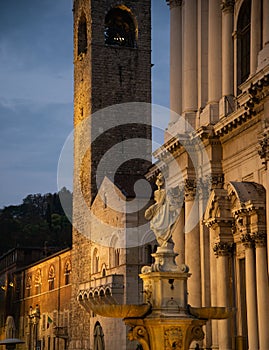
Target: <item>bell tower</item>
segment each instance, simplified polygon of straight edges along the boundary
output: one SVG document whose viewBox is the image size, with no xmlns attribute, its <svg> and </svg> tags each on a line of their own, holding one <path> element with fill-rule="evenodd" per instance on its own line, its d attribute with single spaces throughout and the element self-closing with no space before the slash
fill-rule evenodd
<svg viewBox="0 0 269 350">
<path fill-rule="evenodd" d="M 151 113 L 150 109 L 151 95 L 151 0 L 73 0 L 74 32 L 74 150 L 73 227 L 72 272 L 72 320 L 70 349 L 134 349 L 134 344 L 127 341 L 127 331 L 120 319 L 116 320 L 104 318 L 94 315 L 91 311 L 87 312 L 80 306 L 77 299 L 81 288 L 88 288 L 89 293 L 100 297 L 99 293 L 109 293 L 109 297 L 127 303 L 138 303 L 141 295 L 137 276 L 144 261 L 141 260 L 141 247 L 126 248 L 109 246 L 103 246 L 92 239 L 92 234 L 102 236 L 103 232 L 92 224 L 82 208 L 86 205 L 91 212 L 92 208 L 103 215 L 108 224 L 113 221 L 116 230 L 118 226 L 136 225 L 134 217 L 123 216 L 115 218 L 121 223 L 117 224 L 106 206 L 106 194 L 100 199 L 98 189 L 103 179 L 109 179 L 124 198 L 128 201 L 135 197 L 134 187 L 137 180 L 142 179 L 151 162 L 151 146 L 145 149 L 143 158 L 126 155 L 124 147 L 115 160 L 119 166 L 115 171 L 105 167 L 101 172 L 101 181 L 97 175 L 98 167 L 104 160 L 106 155 L 113 147 L 132 139 L 151 140 Z M 144 104 L 142 122 L 133 121 L 126 115 L 126 122 L 115 123 L 119 117 L 112 106 L 133 102 Z M 116 244 L 116 238 L 111 237 L 111 242 Z M 112 113 L 107 111 L 112 107 Z"/>
</svg>

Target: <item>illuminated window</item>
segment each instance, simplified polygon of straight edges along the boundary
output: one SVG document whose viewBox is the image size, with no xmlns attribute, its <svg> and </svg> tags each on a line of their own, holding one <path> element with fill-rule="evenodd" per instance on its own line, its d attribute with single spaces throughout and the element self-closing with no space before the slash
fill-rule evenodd
<svg viewBox="0 0 269 350">
<path fill-rule="evenodd" d="M 80 19 L 78 27 L 78 56 L 82 54 L 87 52 L 87 24 L 85 15 L 83 14 Z"/>
<path fill-rule="evenodd" d="M 49 285 L 49 290 L 53 290 L 55 287 L 55 269 L 53 265 L 51 265 L 49 269 L 48 281 Z"/>
<path fill-rule="evenodd" d="M 31 275 L 28 275 L 26 281 L 26 296 L 29 297 L 31 293 L 32 279 Z"/>
<path fill-rule="evenodd" d="M 129 47 L 136 47 L 136 28 L 130 11 L 126 8 L 123 9 L 119 7 L 114 7 L 116 8 L 111 9 L 106 16 L 105 21 L 105 33 L 104 31 L 105 39 L 105 44 L 109 45 L 113 45 Z"/>
<path fill-rule="evenodd" d="M 99 271 L 99 260 L 98 251 L 95 247 L 93 254 L 92 265 L 92 273 L 98 273 Z"/>
<path fill-rule="evenodd" d="M 70 284 L 71 280 L 70 282 L 71 266 L 71 264 L 69 260 L 68 260 L 65 265 L 64 275 L 65 277 L 65 285 L 66 285 Z"/>
<path fill-rule="evenodd" d="M 250 33 L 251 11 L 251 0 L 245 0 L 242 5 L 239 13 L 237 25 L 237 84 L 239 85 L 245 81 L 249 77 L 250 71 Z"/>
<path fill-rule="evenodd" d="M 120 260 L 120 249 L 118 248 L 116 249 L 115 250 L 115 266 L 119 266 Z"/>
<path fill-rule="evenodd" d="M 36 294 L 40 294 L 41 292 L 41 281 L 42 283 L 41 276 L 41 269 L 38 269 L 36 272 L 34 277 L 35 283 Z"/>
</svg>

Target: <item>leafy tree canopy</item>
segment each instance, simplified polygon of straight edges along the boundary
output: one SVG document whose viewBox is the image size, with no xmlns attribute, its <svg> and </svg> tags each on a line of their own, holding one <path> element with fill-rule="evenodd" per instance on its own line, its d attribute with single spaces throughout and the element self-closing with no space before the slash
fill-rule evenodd
<svg viewBox="0 0 269 350">
<path fill-rule="evenodd" d="M 20 246 L 23 247 L 41 247 L 45 245 L 55 247 L 63 248 L 71 246 L 72 226 L 65 214 L 61 204 L 60 197 L 65 199 L 65 204 L 72 208 L 72 193 L 64 187 L 59 193 L 48 193 L 42 196 L 40 193 L 34 194 L 30 194 L 22 200 L 22 204 L 18 205 L 10 205 L 0 210 L 0 238 L 1 242 L 0 249 L 0 255 L 12 248 Z"/>
</svg>

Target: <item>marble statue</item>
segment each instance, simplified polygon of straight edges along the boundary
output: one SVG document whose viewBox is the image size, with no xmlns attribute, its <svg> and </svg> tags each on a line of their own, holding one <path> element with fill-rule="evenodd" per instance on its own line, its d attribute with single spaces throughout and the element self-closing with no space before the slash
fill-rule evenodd
<svg viewBox="0 0 269 350">
<path fill-rule="evenodd" d="M 171 203 L 164 188 L 165 182 L 162 173 L 159 173 L 155 182 L 158 188 L 154 193 L 154 197 L 155 203 L 148 208 L 145 212 L 145 218 L 150 221 L 150 229 L 154 232 L 157 241 L 160 247 L 166 247 L 169 245 L 173 244 L 172 237 L 172 229 L 178 216 L 178 209 L 175 205 Z"/>
</svg>

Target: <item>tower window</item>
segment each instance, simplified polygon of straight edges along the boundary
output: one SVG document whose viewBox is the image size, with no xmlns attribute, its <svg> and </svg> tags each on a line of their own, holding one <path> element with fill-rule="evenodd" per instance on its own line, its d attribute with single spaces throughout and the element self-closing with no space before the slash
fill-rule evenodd
<svg viewBox="0 0 269 350">
<path fill-rule="evenodd" d="M 238 18 L 237 29 L 238 40 L 237 43 L 237 81 L 239 85 L 245 81 L 249 77 L 250 71 L 250 33 L 251 11 L 251 0 L 245 0 L 242 5 L 240 11 Z"/>
<path fill-rule="evenodd" d="M 82 15 L 79 22 L 78 29 L 78 55 L 82 54 L 87 52 L 87 24 L 85 15 Z"/>
<path fill-rule="evenodd" d="M 109 45 L 113 45 L 129 47 L 136 47 L 136 27 L 133 19 L 130 12 L 126 9 L 118 8 L 120 7 L 116 7 L 111 9 L 106 16 L 105 21 L 105 33 L 104 31 L 105 39 L 105 44 Z"/>
</svg>

